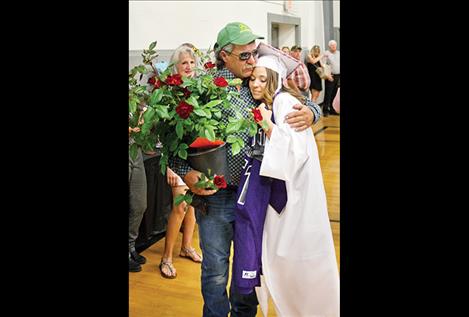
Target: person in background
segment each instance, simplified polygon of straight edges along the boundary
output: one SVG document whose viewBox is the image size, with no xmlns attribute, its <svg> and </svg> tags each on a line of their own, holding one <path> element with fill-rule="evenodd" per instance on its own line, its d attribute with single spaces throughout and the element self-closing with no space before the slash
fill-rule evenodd
<svg viewBox="0 0 469 317">
<path fill-rule="evenodd" d="M 138 253 L 135 248 L 135 243 L 138 236 L 140 225 L 147 207 L 147 183 L 143 158 L 142 151 L 139 146 L 137 153 L 137 157 L 133 160 L 129 151 L 129 232 L 129 272 L 140 272 L 142 269 L 141 265 L 146 263 L 146 258 Z M 129 146 L 134 143 L 133 137 L 130 137 L 131 132 L 139 133 L 140 129 L 139 127 L 131 128 L 129 125 Z"/>
<path fill-rule="evenodd" d="M 249 85 L 253 98 L 262 102 L 257 108 L 262 117 L 256 120 L 261 127 L 265 142 L 263 156 L 259 159 L 247 156 L 245 168 L 238 192 L 237 215 L 235 222 L 235 249 L 233 271 L 233 279 L 236 287 L 241 291 L 248 293 L 255 288 L 264 316 L 268 316 L 268 299 L 271 297 L 278 316 L 318 316 L 339 317 L 339 276 L 331 228 L 328 215 L 326 198 L 318 152 L 312 130 L 308 129 L 297 133 L 280 119 L 292 109 L 293 105 L 303 101 L 304 97 L 295 91 L 284 86 L 282 82 L 296 66 L 288 57 L 271 46 L 261 43 L 258 48 L 259 58 L 249 81 Z"/>
<path fill-rule="evenodd" d="M 340 86 L 337 91 L 337 93 L 333 101 L 333 103 L 332 105 L 334 110 L 338 113 L 340 113 Z"/>
<path fill-rule="evenodd" d="M 317 102 L 317 98 L 322 90 L 322 80 L 318 74 L 316 73 L 316 69 L 323 66 L 320 60 L 324 57 L 320 53 L 320 47 L 317 45 L 315 45 L 311 48 L 310 52 L 306 57 L 308 72 L 311 80 L 310 85 L 311 94 L 311 98 L 313 102 Z"/>
<path fill-rule="evenodd" d="M 199 229 L 199 236 L 203 257 L 201 279 L 201 288 L 204 301 L 203 310 L 203 316 L 227 316 L 231 311 L 231 316 L 256 316 L 258 303 L 255 292 L 246 295 L 237 293 L 231 286 L 229 299 L 227 292 L 231 248 L 236 202 L 236 194 L 241 172 L 244 164 L 244 155 L 248 147 L 244 147 L 238 155 L 232 156 L 230 145 L 227 149 L 227 156 L 231 180 L 227 188 L 216 191 L 197 188 L 195 184 L 201 175 L 200 171 L 190 169 L 186 162 L 181 160 L 177 173 L 183 177 L 184 181 L 192 192 L 196 194 L 195 198 L 202 199 L 207 210 L 203 212 L 201 208 L 196 208 L 196 216 Z M 237 22 L 227 24 L 218 34 L 216 43 L 214 47 L 217 61 L 217 77 L 223 77 L 227 80 L 238 78 L 245 80 L 249 78 L 255 65 L 257 56 L 257 48 L 256 39 L 263 39 L 263 37 L 253 34 L 250 28 L 243 23 Z M 308 106 L 297 103 L 287 115 L 279 120 L 285 120 L 294 129 L 301 131 L 310 128 L 313 123 L 320 119 L 320 110 L 318 106 L 310 101 L 305 102 Z M 243 116 L 247 117 L 255 103 L 247 85 L 243 84 L 239 90 L 240 98 L 234 98 L 230 101 L 237 106 Z M 222 112 L 222 121 L 227 124 L 227 118 L 235 115 L 234 109 L 228 108 Z M 244 131 L 238 134 L 247 145 L 248 139 L 248 131 Z M 228 90 L 238 92 L 237 88 L 233 86 L 228 86 Z"/>
<path fill-rule="evenodd" d="M 177 274 L 176 270 L 173 264 L 173 252 L 177 237 L 182 225 L 183 236 L 181 249 L 179 255 L 198 263 L 202 263 L 202 257 L 196 251 L 192 245 L 192 240 L 196 221 L 194 209 L 191 205 L 186 207 L 186 203 L 183 202 L 176 206 L 173 202 L 173 207 L 168 219 L 163 255 L 159 267 L 162 276 L 166 278 L 176 278 Z M 170 59 L 170 64 L 174 64 L 172 74 L 178 74 L 184 77 L 193 77 L 195 74 L 194 68 L 199 64 L 198 59 L 193 50 L 194 46 L 189 43 L 185 43 L 175 49 Z M 171 186 L 173 199 L 180 194 L 184 194 L 188 188 L 179 175 L 176 174 L 169 166 L 167 169 L 167 183 Z M 170 160 L 169 164 L 174 163 Z"/>
<path fill-rule="evenodd" d="M 324 54 L 326 64 L 330 65 L 331 69 L 331 75 L 325 82 L 325 92 L 323 108 L 323 112 L 325 116 L 328 114 L 338 115 L 338 113 L 334 110 L 332 106 L 332 102 L 336 95 L 337 91 L 340 86 L 340 52 L 337 48 L 337 42 L 334 40 L 330 40 L 328 44 L 329 49 Z"/>
<path fill-rule="evenodd" d="M 290 48 L 287 46 L 283 46 L 282 49 L 283 52 L 287 54 L 290 54 Z"/>
<path fill-rule="evenodd" d="M 301 61 L 301 56 L 302 48 L 296 45 L 291 48 L 290 55 L 294 58 L 299 61 L 299 66 L 289 75 L 287 79 L 289 87 L 295 90 L 304 96 L 309 98 L 310 90 L 309 92 L 310 83 L 310 79 L 306 65 Z"/>
</svg>

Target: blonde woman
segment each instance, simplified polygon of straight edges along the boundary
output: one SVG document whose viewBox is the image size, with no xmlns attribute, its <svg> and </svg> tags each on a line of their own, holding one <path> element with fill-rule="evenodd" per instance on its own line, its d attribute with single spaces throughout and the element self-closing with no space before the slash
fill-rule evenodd
<svg viewBox="0 0 469 317">
<path fill-rule="evenodd" d="M 323 67 L 321 60 L 323 56 L 321 54 L 320 48 L 318 45 L 314 45 L 311 49 L 309 54 L 306 56 L 308 72 L 311 80 L 309 89 L 310 87 L 313 102 L 317 102 L 317 98 L 322 90 L 322 80 L 316 72 L 316 67 Z"/>
<path fill-rule="evenodd" d="M 165 242 L 165 247 L 159 268 L 163 277 L 172 279 L 177 277 L 176 269 L 173 264 L 173 251 L 177 237 L 182 225 L 183 227 L 182 231 L 183 235 L 182 244 L 180 252 L 180 257 L 185 257 L 197 263 L 201 263 L 202 259 L 201 255 L 197 253 L 192 244 L 193 234 L 196 222 L 194 208 L 190 205 L 186 210 L 186 203 L 184 202 L 178 205 L 173 205 L 168 221 Z M 194 69 L 198 63 L 197 57 L 194 53 L 193 44 L 185 43 L 177 48 L 172 55 L 170 59 L 170 64 L 174 64 L 172 74 L 179 74 L 183 77 L 193 77 L 195 74 Z M 184 194 L 188 188 L 179 175 L 176 174 L 173 170 L 167 167 L 167 183 L 171 186 L 172 190 L 173 199 L 180 194 Z"/>
</svg>

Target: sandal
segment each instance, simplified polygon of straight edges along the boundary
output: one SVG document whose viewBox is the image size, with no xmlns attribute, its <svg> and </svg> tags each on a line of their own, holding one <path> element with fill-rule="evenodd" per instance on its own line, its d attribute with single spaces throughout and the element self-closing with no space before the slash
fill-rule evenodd
<svg viewBox="0 0 469 317">
<path fill-rule="evenodd" d="M 183 248 L 185 247 L 181 248 L 180 256 L 183 257 L 188 258 L 197 263 L 201 263 L 202 262 L 202 258 L 201 255 L 199 255 L 193 247 L 189 248 Z"/>
<path fill-rule="evenodd" d="M 177 275 L 176 270 L 173 265 L 172 262 L 162 259 L 160 264 L 159 267 L 161 274 L 164 278 L 172 279 L 176 278 Z M 165 271 L 166 268 L 166 273 Z M 169 271 L 169 275 L 168 273 Z"/>
</svg>

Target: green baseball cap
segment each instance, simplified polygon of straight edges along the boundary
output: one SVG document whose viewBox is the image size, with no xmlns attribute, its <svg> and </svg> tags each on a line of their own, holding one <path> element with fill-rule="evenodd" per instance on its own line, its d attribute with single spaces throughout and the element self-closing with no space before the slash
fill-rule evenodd
<svg viewBox="0 0 469 317">
<path fill-rule="evenodd" d="M 257 39 L 264 39 L 264 37 L 257 35 L 253 34 L 250 28 L 246 24 L 239 22 L 233 22 L 228 24 L 218 33 L 216 45 L 215 50 L 217 53 L 220 49 L 229 44 L 244 45 L 248 44 Z"/>
</svg>

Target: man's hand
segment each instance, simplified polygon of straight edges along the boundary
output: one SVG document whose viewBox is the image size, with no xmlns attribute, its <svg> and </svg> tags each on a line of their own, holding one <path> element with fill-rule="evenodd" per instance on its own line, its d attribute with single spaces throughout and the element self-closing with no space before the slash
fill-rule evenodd
<svg viewBox="0 0 469 317">
<path fill-rule="evenodd" d="M 297 104 L 292 107 L 299 111 L 294 111 L 287 114 L 285 118 L 285 122 L 289 124 L 291 128 L 298 132 L 302 131 L 310 127 L 313 123 L 314 116 L 312 111 L 306 106 L 301 104 Z"/>
<path fill-rule="evenodd" d="M 186 175 L 185 174 L 184 181 L 189 188 L 191 192 L 192 192 L 197 195 L 206 196 L 215 194 L 218 190 L 209 190 L 198 188 L 194 185 L 200 180 L 201 172 L 195 170 L 191 170 Z"/>
</svg>

